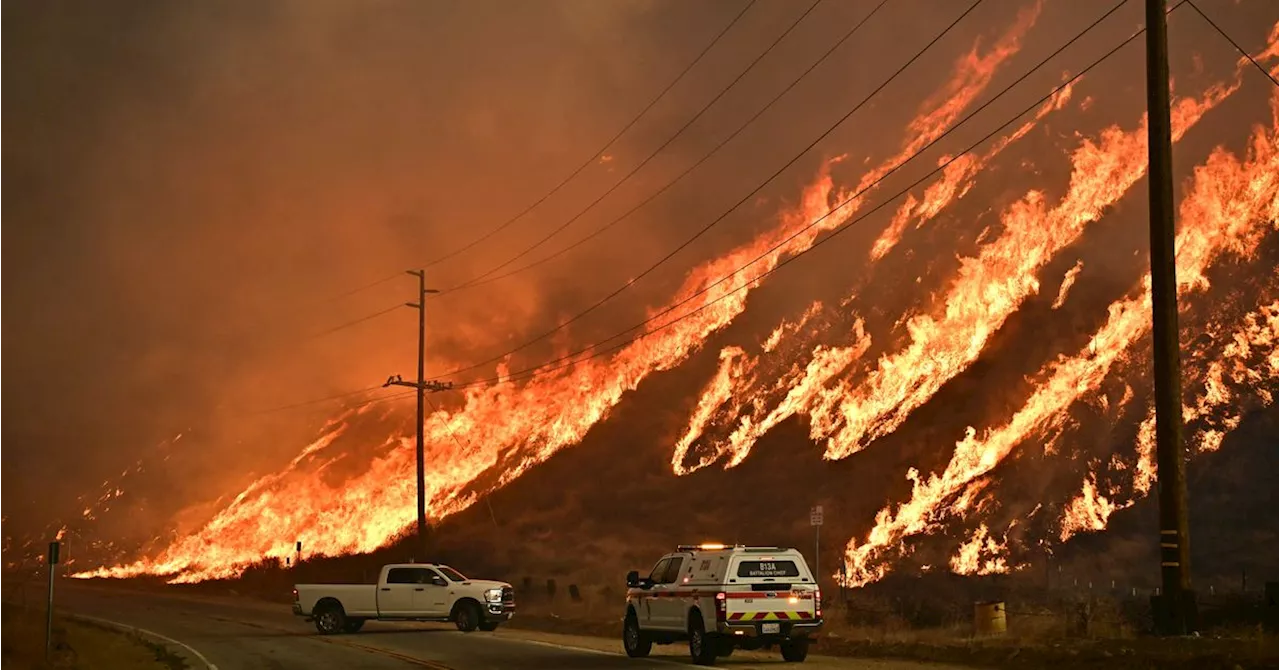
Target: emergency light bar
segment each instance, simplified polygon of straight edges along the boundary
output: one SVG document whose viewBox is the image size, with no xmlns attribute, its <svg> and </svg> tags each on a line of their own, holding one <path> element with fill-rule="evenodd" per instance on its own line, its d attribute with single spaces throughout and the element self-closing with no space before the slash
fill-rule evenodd
<svg viewBox="0 0 1280 670">
<path fill-rule="evenodd" d="M 697 545 L 677 545 L 676 552 L 703 551 L 712 551 L 728 549 L 743 549 L 756 552 L 763 551 L 783 551 L 778 547 L 749 547 L 740 544 L 732 545 L 727 545 L 720 543 L 704 543 Z"/>
<path fill-rule="evenodd" d="M 721 543 L 704 543 L 697 545 L 678 545 L 676 551 L 680 552 L 691 551 L 713 551 L 726 549 L 730 547 Z"/>
</svg>

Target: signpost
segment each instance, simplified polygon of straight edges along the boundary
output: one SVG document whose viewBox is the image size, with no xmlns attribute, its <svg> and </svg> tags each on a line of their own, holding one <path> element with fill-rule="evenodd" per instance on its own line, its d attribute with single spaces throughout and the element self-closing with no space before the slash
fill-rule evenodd
<svg viewBox="0 0 1280 670">
<path fill-rule="evenodd" d="M 54 588 L 54 578 L 59 560 L 60 546 L 58 541 L 49 542 L 47 559 L 48 579 L 47 616 L 46 621 L 46 643 L 45 654 L 46 660 L 51 655 L 52 647 L 52 635 Z"/>
<path fill-rule="evenodd" d="M 820 586 L 820 529 L 823 524 L 823 507 L 819 505 L 811 507 L 810 514 L 810 521 L 811 525 L 815 530 L 815 559 L 814 563 L 815 583 Z"/>
</svg>

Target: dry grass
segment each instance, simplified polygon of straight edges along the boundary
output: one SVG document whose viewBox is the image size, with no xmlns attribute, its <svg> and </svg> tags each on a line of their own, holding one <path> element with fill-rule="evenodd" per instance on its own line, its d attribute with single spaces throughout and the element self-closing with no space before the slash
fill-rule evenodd
<svg viewBox="0 0 1280 670">
<path fill-rule="evenodd" d="M 53 631 L 53 652 L 48 660 L 44 658 L 46 614 L 42 609 L 4 603 L 2 613 L 3 636 L 2 661 L 4 669 L 25 670 L 65 669 L 104 670 L 179 670 L 187 667 L 185 662 L 161 646 L 125 633 L 55 615 Z"/>
</svg>

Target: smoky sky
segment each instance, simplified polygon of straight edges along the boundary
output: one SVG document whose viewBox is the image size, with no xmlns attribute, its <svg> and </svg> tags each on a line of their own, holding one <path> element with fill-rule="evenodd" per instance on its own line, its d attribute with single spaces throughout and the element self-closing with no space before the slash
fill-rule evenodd
<svg viewBox="0 0 1280 670">
<path fill-rule="evenodd" d="M 72 498 L 148 455 L 157 443 L 185 431 L 188 466 L 168 488 L 186 492 L 183 504 L 227 493 L 230 486 L 296 452 L 328 411 L 259 411 L 378 384 L 390 374 L 412 375 L 416 314 L 407 308 L 319 337 L 313 335 L 414 298 L 407 275 L 340 299 L 335 296 L 429 261 L 474 239 L 545 194 L 644 107 L 744 7 L 742 1 L 570 0 L 555 2 L 304 1 L 176 3 L 15 2 L 4 6 L 3 482 L 5 511 L 37 522 L 78 508 Z M 759 183 L 962 11 L 956 3 L 903 1 L 889 3 L 873 29 L 863 32 L 718 155 L 653 204 L 574 253 L 516 277 L 428 301 L 429 374 L 484 359 L 567 318 L 640 271 Z M 905 120 L 977 38 L 994 39 L 1026 3 L 986 2 L 921 64 L 710 234 L 591 319 L 528 353 L 528 362 L 616 330 L 665 300 L 689 267 L 761 231 L 812 176 L 822 158 L 848 152 L 851 165 L 894 151 Z M 767 46 L 810 3 L 761 0 L 695 69 L 598 161 L 528 216 L 469 252 L 429 269 L 429 285 L 448 289 L 503 261 L 578 212 L 674 132 Z M 873 3 L 822 2 L 798 29 L 648 167 L 528 260 L 575 240 L 632 207 L 723 139 L 841 36 Z M 1098 15 L 1111 2 L 1048 2 L 1016 63 L 990 89 L 994 91 Z M 1136 4 L 1057 67 L 1029 81 L 1045 87 L 1141 22 Z M 1260 2 L 1258 22 L 1219 1 L 1222 23 L 1260 44 L 1259 25 L 1275 22 Z M 1203 58 L 1231 68 L 1233 53 L 1199 27 L 1183 31 L 1171 21 L 1171 33 L 1203 45 Z M 1141 113 L 1141 74 L 1098 74 L 1123 83 L 1125 119 Z M 801 289 L 844 261 L 837 252 L 794 281 Z"/>
</svg>

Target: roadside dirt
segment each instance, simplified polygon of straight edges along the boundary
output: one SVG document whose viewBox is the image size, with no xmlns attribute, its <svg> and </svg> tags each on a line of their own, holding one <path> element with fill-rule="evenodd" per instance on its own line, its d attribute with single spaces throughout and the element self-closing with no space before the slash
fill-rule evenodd
<svg viewBox="0 0 1280 670">
<path fill-rule="evenodd" d="M 67 619 L 55 614 L 53 633 L 53 653 L 45 660 L 45 612 L 41 609 L 5 603 L 2 610 L 3 641 L 0 662 L 5 669 L 24 670 L 66 669 L 85 670 L 180 670 L 187 667 L 182 659 L 171 654 L 163 647 L 125 633 L 85 622 Z"/>
</svg>

